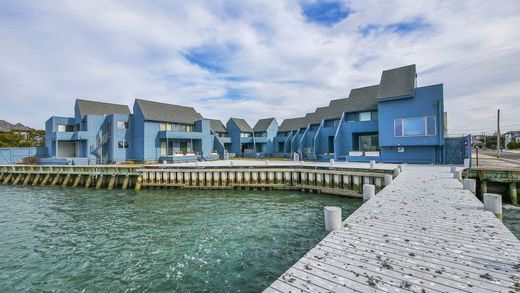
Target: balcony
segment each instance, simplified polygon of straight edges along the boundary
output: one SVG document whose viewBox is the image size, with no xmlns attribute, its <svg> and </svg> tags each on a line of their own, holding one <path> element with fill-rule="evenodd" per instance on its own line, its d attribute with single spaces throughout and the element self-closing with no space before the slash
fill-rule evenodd
<svg viewBox="0 0 520 293">
<path fill-rule="evenodd" d="M 240 143 L 253 143 L 253 137 L 240 137 Z"/>
<path fill-rule="evenodd" d="M 88 136 L 88 132 L 86 131 L 76 131 L 74 132 L 53 132 L 53 134 L 51 138 L 60 141 L 70 141 L 85 140 L 89 138 Z"/>
<path fill-rule="evenodd" d="M 268 142 L 268 138 L 266 137 L 255 137 L 254 140 L 256 143 L 266 143 Z"/>
<path fill-rule="evenodd" d="M 231 143 L 231 138 L 229 137 L 216 137 L 218 138 L 220 142 L 225 143 Z"/>
<path fill-rule="evenodd" d="M 204 137 L 203 136 L 202 132 L 191 132 L 171 131 L 159 131 L 159 135 L 158 133 L 160 139 L 201 139 Z"/>
</svg>

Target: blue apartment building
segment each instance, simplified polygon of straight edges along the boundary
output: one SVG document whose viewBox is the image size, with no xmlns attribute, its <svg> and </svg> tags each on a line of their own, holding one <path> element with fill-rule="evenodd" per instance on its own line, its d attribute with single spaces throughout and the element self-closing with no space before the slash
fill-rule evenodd
<svg viewBox="0 0 520 293">
<path fill-rule="evenodd" d="M 49 156 L 56 162 L 65 161 L 76 164 L 97 163 L 118 163 L 127 161 L 144 162 L 169 162 L 199 160 L 210 160 L 234 157 L 248 157 L 255 158 L 272 157 L 299 158 L 305 160 L 327 161 L 331 159 L 342 161 L 366 162 L 370 161 L 408 163 L 448 163 L 445 133 L 445 119 L 442 84 L 418 87 L 415 64 L 383 71 L 378 84 L 352 89 L 347 97 L 331 100 L 327 106 L 318 107 L 315 111 L 299 117 L 286 119 L 279 125 L 275 118 L 260 119 L 252 128 L 243 118 L 230 118 L 226 124 L 217 119 L 206 119 L 192 107 L 183 106 L 136 99 L 131 113 L 129 106 L 77 99 L 73 117 L 51 117 L 46 123 L 46 142 Z"/>
</svg>

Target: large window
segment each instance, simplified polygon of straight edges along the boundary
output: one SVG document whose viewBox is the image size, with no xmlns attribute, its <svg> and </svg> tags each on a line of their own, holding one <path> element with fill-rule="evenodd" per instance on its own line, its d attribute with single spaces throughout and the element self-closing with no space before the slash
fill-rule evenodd
<svg viewBox="0 0 520 293">
<path fill-rule="evenodd" d="M 360 135 L 359 138 L 359 151 L 377 151 L 379 150 L 379 146 L 378 135 Z"/>
<path fill-rule="evenodd" d="M 241 132 L 240 135 L 240 137 L 244 138 L 251 137 L 252 135 L 252 133 L 246 132 Z"/>
<path fill-rule="evenodd" d="M 267 137 L 267 132 L 255 132 L 254 135 L 256 137 Z"/>
<path fill-rule="evenodd" d="M 378 120 L 378 111 L 368 111 L 364 112 L 352 113 L 347 113 L 345 116 L 345 121 L 348 122 L 358 122 L 369 121 Z"/>
<path fill-rule="evenodd" d="M 394 119 L 394 135 L 397 137 L 422 136 L 431 136 L 436 134 L 436 116 L 426 116 L 424 117 L 404 118 Z"/>
</svg>

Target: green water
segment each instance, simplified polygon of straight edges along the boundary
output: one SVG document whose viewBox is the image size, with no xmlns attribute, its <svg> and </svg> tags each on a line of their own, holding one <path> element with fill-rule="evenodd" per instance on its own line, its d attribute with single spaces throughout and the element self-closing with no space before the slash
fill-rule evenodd
<svg viewBox="0 0 520 293">
<path fill-rule="evenodd" d="M 505 206 L 503 209 L 503 221 L 504 223 L 511 231 L 516 237 L 518 239 L 520 239 L 520 208 L 516 207 L 509 206 Z"/>
<path fill-rule="evenodd" d="M 127 292 L 210 291 L 214 292 L 239 291 L 248 292 L 261 291 L 279 276 L 325 236 L 322 207 L 328 205 L 342 206 L 344 218 L 362 204 L 360 200 L 327 195 L 290 192 L 215 191 L 141 190 L 141 192 L 96 190 L 0 186 L 0 292 L 28 291 L 41 292 Z"/>
</svg>

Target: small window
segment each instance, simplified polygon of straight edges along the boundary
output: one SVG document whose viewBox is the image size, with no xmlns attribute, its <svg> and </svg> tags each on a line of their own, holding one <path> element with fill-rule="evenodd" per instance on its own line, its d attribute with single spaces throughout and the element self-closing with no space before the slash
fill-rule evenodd
<svg viewBox="0 0 520 293">
<path fill-rule="evenodd" d="M 161 122 L 160 125 L 160 131 L 172 131 L 173 127 L 173 125 L 174 124 L 170 123 Z"/>
<path fill-rule="evenodd" d="M 378 120 L 378 111 L 372 111 L 371 114 L 371 120 Z"/>
<path fill-rule="evenodd" d="M 117 124 L 118 129 L 128 129 L 129 127 L 129 123 L 124 121 L 118 121 Z"/>
<path fill-rule="evenodd" d="M 129 144 L 127 140 L 121 140 L 123 141 L 118 141 L 118 148 L 121 149 L 125 149 L 129 148 Z"/>
<path fill-rule="evenodd" d="M 370 121 L 371 119 L 371 112 L 360 112 L 359 115 L 359 121 Z"/>
</svg>

